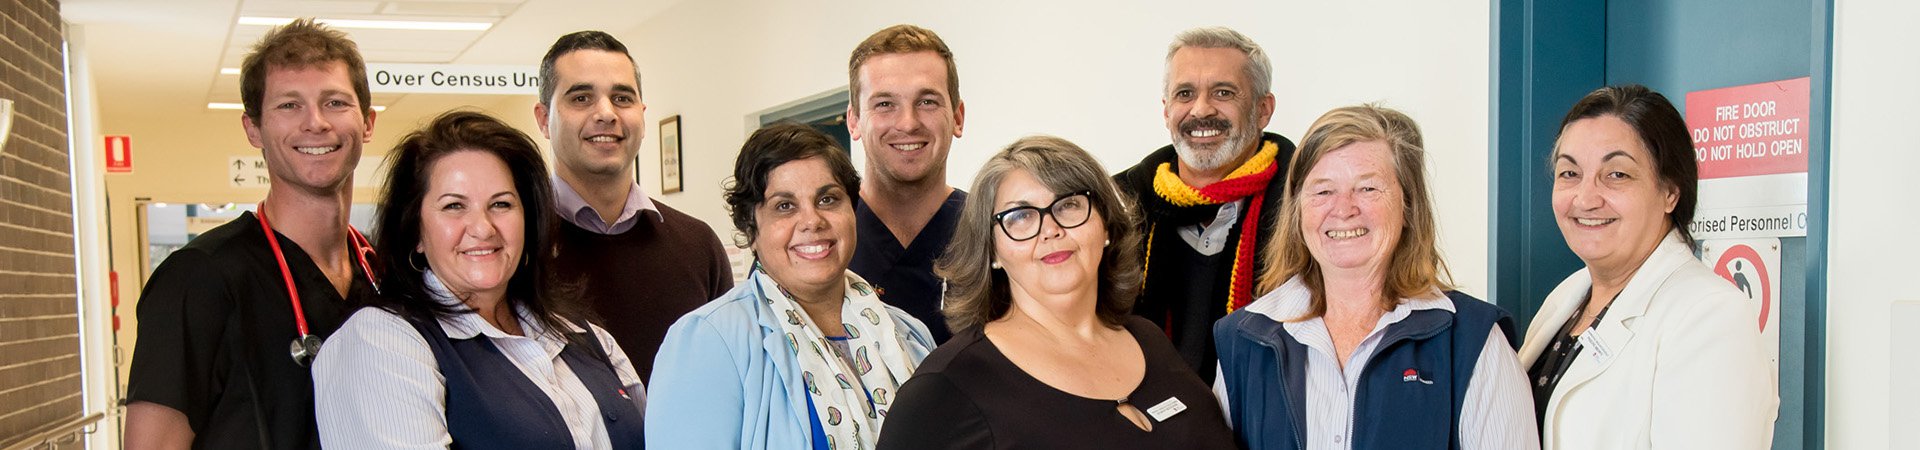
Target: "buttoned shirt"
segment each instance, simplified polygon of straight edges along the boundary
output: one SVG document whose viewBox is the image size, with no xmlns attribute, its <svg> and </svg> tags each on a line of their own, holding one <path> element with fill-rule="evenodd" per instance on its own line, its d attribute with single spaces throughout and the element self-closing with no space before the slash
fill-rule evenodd
<svg viewBox="0 0 1920 450">
<path fill-rule="evenodd" d="M 380 308 L 364 308 L 354 314 L 324 346 L 314 365 L 318 424 L 323 446 L 330 448 L 379 449 L 443 449 L 452 444 L 446 421 L 445 381 L 425 337 L 404 318 Z M 566 424 L 577 450 L 611 448 L 610 438 L 593 395 L 560 355 L 567 343 L 559 334 L 546 332 L 524 308 L 516 309 L 525 336 L 509 335 L 470 311 L 437 320 L 449 339 L 470 339 L 483 335 L 552 401 Z M 593 336 L 601 343 L 622 384 L 644 412 L 644 388 L 627 355 L 603 329 L 590 325 Z M 430 272 L 426 278 L 428 291 L 445 304 L 458 304 Z"/>
<path fill-rule="evenodd" d="M 1204 224 L 1198 223 L 1180 227 L 1178 231 L 1181 238 L 1196 251 L 1202 255 L 1210 256 L 1218 254 L 1226 248 L 1232 230 L 1240 220 L 1240 212 L 1249 200 L 1243 199 L 1224 203 L 1219 206 L 1211 222 Z"/>
<path fill-rule="evenodd" d="M 1452 301 L 1438 292 L 1418 298 L 1405 299 L 1392 310 L 1381 316 L 1367 336 L 1349 355 L 1344 366 L 1338 363 L 1332 337 L 1322 317 L 1293 321 L 1310 309 L 1311 292 L 1296 278 L 1245 308 L 1281 323 L 1286 331 L 1310 350 L 1305 366 L 1306 418 L 1306 448 L 1314 450 L 1351 450 L 1354 427 L 1354 407 L 1362 373 L 1383 338 L 1388 327 L 1405 319 L 1417 310 L 1436 309 L 1455 312 Z M 1495 324 L 1477 360 L 1460 411 L 1459 438 L 1462 449 L 1539 449 L 1540 442 L 1525 371 L 1519 364 L 1515 350 L 1506 342 L 1504 331 Z M 1213 386 L 1224 407 L 1227 399 L 1225 384 L 1217 377 Z"/>
<path fill-rule="evenodd" d="M 641 212 L 651 212 L 656 219 L 664 222 L 664 218 L 649 197 L 645 195 L 641 187 L 635 182 L 630 186 L 626 201 L 615 221 L 610 225 L 604 221 L 598 211 L 585 201 L 578 191 L 556 174 L 551 177 L 555 198 L 556 211 L 564 220 L 591 232 L 607 235 L 620 234 L 632 229 Z"/>
</svg>

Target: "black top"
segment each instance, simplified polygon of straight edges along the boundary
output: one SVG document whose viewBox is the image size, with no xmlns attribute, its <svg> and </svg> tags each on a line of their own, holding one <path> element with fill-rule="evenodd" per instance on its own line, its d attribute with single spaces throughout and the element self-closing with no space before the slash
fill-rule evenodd
<svg viewBox="0 0 1920 450">
<path fill-rule="evenodd" d="M 1142 430 L 1118 411 L 1115 399 L 1094 399 L 1073 395 L 1044 384 L 1014 365 L 977 327 L 961 332 L 926 358 L 910 381 L 902 385 L 879 438 L 877 449 L 1170 449 L 1235 449 L 1234 438 L 1210 389 L 1188 369 L 1159 330 L 1145 319 L 1131 317 L 1126 328 L 1141 346 L 1147 367 L 1140 385 L 1124 400 L 1152 418 L 1155 407 L 1176 398 L 1186 409 L 1153 421 L 1153 432 Z"/>
<path fill-rule="evenodd" d="M 1212 324 L 1226 315 L 1225 302 L 1230 295 L 1235 252 L 1232 243 L 1239 239 L 1242 231 L 1236 224 L 1227 237 L 1228 248 L 1213 255 L 1203 255 L 1186 243 L 1175 226 L 1158 226 L 1150 238 L 1158 242 L 1148 263 L 1151 274 L 1143 282 L 1143 289 L 1132 311 L 1160 327 L 1168 337 L 1183 361 L 1203 380 L 1213 380 L 1215 373 L 1217 351 L 1212 334 Z"/>
<path fill-rule="evenodd" d="M 943 294 L 943 282 L 933 271 L 934 262 L 943 254 L 953 234 L 967 195 L 963 190 L 955 189 L 946 199 L 939 209 L 909 245 L 902 245 L 890 230 L 863 201 L 855 205 L 858 234 L 856 250 L 848 267 L 877 288 L 877 296 L 885 303 L 899 308 L 926 325 L 935 344 L 945 342 L 951 335 L 940 307 Z"/>
<path fill-rule="evenodd" d="M 1554 336 L 1554 338 L 1528 371 L 1536 412 L 1536 423 L 1540 425 L 1544 434 L 1545 414 L 1552 395 L 1561 379 L 1584 348 L 1573 333 L 1575 325 L 1579 320 L 1577 316 L 1568 319 Z M 1591 331 L 1610 308 L 1610 304 L 1600 311 L 1590 323 L 1587 331 Z M 1590 298 L 1582 301 L 1578 311 L 1584 312 L 1590 302 Z"/>
<path fill-rule="evenodd" d="M 584 303 L 628 356 L 642 381 L 650 380 L 654 358 L 670 326 L 679 318 L 733 288 L 732 268 L 717 236 L 707 224 L 655 200 L 658 216 L 643 211 L 632 228 L 621 234 L 607 235 L 588 231 L 566 220 L 559 220 L 558 247 L 553 268 L 561 278 L 577 284 Z"/>
<path fill-rule="evenodd" d="M 225 449 L 229 448 L 318 449 L 311 371 L 293 361 L 288 348 L 299 334 L 279 266 L 254 214 L 247 213 L 198 237 L 168 257 L 149 278 L 137 306 L 138 336 L 129 375 L 126 402 L 151 402 L 183 412 L 195 434 L 194 449 Z M 375 295 L 359 265 L 354 263 L 353 284 L 344 300 L 323 273 L 291 238 L 276 236 L 301 298 L 301 304 L 311 333 L 327 337 L 342 324 L 352 308 Z"/>
</svg>

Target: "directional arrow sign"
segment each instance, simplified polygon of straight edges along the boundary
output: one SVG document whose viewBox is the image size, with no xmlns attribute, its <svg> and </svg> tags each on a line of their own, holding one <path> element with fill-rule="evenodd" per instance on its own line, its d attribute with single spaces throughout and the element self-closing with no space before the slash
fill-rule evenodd
<svg viewBox="0 0 1920 450">
<path fill-rule="evenodd" d="M 270 185 L 264 157 L 257 156 L 231 156 L 227 165 L 232 188 L 265 188 Z"/>
</svg>

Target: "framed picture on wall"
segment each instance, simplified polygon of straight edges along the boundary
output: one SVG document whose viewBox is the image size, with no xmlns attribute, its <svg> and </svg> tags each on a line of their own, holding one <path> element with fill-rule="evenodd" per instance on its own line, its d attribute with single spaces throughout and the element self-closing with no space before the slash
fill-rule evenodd
<svg viewBox="0 0 1920 450">
<path fill-rule="evenodd" d="M 667 193 L 681 192 L 683 188 L 682 169 L 682 152 L 680 116 L 676 115 L 660 121 L 659 132 L 661 147 L 660 155 L 662 192 Z"/>
</svg>

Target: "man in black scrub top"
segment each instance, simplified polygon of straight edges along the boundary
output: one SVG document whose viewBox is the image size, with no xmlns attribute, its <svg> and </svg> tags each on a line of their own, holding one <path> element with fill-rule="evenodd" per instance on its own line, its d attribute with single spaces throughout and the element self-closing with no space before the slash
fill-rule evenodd
<svg viewBox="0 0 1920 450">
<path fill-rule="evenodd" d="M 952 52 L 936 33 L 914 25 L 897 25 L 876 32 L 856 47 L 849 60 L 850 98 L 846 121 L 850 136 L 861 143 L 867 157 L 856 212 L 858 238 L 850 269 L 872 284 L 883 302 L 898 307 L 925 323 L 937 344 L 952 335 L 941 312 L 942 282 L 933 272 L 933 262 L 942 255 L 951 237 L 967 193 L 947 184 L 946 163 L 952 140 L 962 134 L 965 109 L 958 95 L 958 80 Z"/>
<path fill-rule="evenodd" d="M 368 244 L 347 222 L 355 168 L 371 135 L 374 119 L 364 65 L 356 45 L 343 34 L 303 19 L 270 31 L 255 46 L 242 67 L 243 129 L 251 145 L 261 149 L 273 183 L 258 215 L 250 212 L 202 235 L 166 259 L 146 284 L 137 307 L 138 338 L 128 383 L 125 443 L 128 449 L 167 448 L 231 448 L 320 449 L 315 427 L 313 392 L 309 364 L 321 341 L 339 327 L 354 306 L 376 293 L 370 282 Z"/>
</svg>

